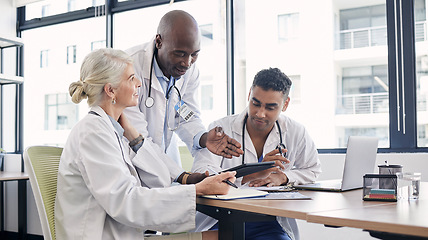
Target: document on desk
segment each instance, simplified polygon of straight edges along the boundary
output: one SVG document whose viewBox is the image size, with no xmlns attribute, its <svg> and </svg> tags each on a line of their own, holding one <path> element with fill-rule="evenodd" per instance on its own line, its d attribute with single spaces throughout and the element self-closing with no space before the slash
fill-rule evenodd
<svg viewBox="0 0 428 240">
<path fill-rule="evenodd" d="M 270 192 L 269 194 L 264 197 L 261 197 L 251 198 L 255 200 L 261 199 L 259 200 L 310 200 L 311 198 L 296 191 L 294 192 Z"/>
<path fill-rule="evenodd" d="M 269 193 L 264 191 L 260 191 L 255 189 L 247 188 L 240 188 L 236 189 L 231 187 L 228 194 L 224 195 L 205 195 L 201 196 L 201 197 L 213 199 L 230 200 L 237 199 L 250 198 L 263 197 L 268 195 Z"/>
<path fill-rule="evenodd" d="M 300 193 L 296 190 L 291 189 L 285 186 L 278 186 L 268 187 L 264 186 L 260 187 L 254 187 L 242 186 L 241 189 L 253 189 L 261 191 L 265 191 L 269 193 L 269 194 L 263 197 L 258 197 L 253 199 L 270 199 L 285 200 L 289 199 L 290 200 L 295 200 L 299 199 L 303 200 L 307 200 L 311 199 L 311 198 L 307 196 Z"/>
<path fill-rule="evenodd" d="M 249 187 L 246 185 L 240 187 L 243 188 L 249 188 L 258 190 L 262 191 L 266 191 L 270 193 L 271 192 L 286 192 L 297 191 L 293 188 L 290 188 L 286 186 L 274 186 L 270 187 L 266 186 L 256 187 Z"/>
</svg>

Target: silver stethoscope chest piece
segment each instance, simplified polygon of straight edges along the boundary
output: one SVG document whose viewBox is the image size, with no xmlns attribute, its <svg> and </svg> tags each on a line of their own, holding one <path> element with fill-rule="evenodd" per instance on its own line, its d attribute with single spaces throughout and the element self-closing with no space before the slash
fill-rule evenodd
<svg viewBox="0 0 428 240">
<path fill-rule="evenodd" d="M 154 100 L 153 97 L 149 97 L 145 100 L 145 104 L 147 108 L 151 108 L 154 104 Z"/>
</svg>

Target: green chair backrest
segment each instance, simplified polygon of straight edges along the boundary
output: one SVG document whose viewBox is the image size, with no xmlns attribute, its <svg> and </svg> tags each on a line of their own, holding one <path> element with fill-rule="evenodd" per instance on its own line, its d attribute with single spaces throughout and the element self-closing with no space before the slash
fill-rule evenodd
<svg viewBox="0 0 428 240">
<path fill-rule="evenodd" d="M 59 147 L 45 146 L 33 146 L 27 148 L 24 153 L 24 159 L 26 170 L 29 176 L 30 182 L 33 192 L 42 226 L 43 235 L 45 240 L 50 239 L 55 240 L 55 227 L 54 210 L 57 187 L 57 176 L 60 159 L 63 149 Z"/>
</svg>

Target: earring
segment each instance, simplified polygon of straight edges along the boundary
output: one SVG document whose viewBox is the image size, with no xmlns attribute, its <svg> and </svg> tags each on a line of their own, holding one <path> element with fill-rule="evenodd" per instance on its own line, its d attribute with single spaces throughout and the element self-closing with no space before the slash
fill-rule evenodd
<svg viewBox="0 0 428 240">
<path fill-rule="evenodd" d="M 116 99 L 114 97 L 112 100 L 112 104 L 116 104 Z"/>
</svg>

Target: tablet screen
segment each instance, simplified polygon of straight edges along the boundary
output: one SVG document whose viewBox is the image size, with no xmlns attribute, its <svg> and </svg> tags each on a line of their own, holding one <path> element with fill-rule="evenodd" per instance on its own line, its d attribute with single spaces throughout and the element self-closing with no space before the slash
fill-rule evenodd
<svg viewBox="0 0 428 240">
<path fill-rule="evenodd" d="M 265 162 L 251 163 L 247 163 L 237 166 L 227 169 L 221 172 L 231 171 L 235 171 L 237 172 L 235 176 L 237 178 L 247 175 L 264 170 L 269 168 L 274 167 L 274 161 L 270 161 L 272 162 Z"/>
</svg>

